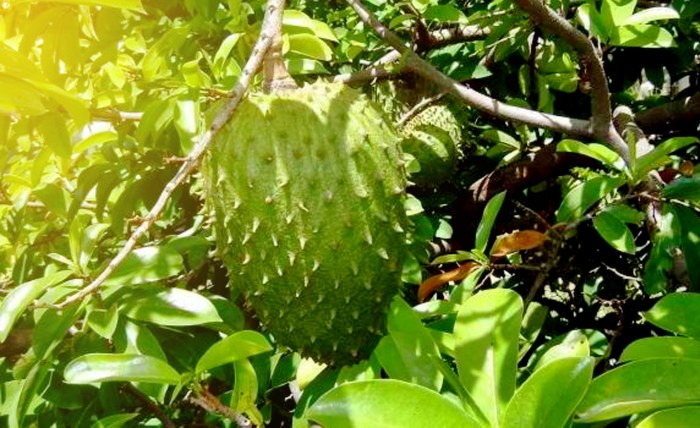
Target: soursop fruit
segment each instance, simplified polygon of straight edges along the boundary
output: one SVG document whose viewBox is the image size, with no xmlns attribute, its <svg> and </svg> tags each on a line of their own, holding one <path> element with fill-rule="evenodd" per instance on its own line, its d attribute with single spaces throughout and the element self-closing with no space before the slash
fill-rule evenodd
<svg viewBox="0 0 700 428">
<path fill-rule="evenodd" d="M 448 106 L 443 103 L 429 105 L 420 111 L 412 117 L 400 128 L 400 132 L 403 137 L 402 146 L 404 152 L 414 157 L 420 166 L 420 170 L 411 174 L 411 181 L 421 187 L 432 187 L 445 182 L 453 176 L 461 156 L 462 135 L 460 122 Z"/>
<path fill-rule="evenodd" d="M 316 83 L 302 88 L 269 94 L 252 93 L 242 102 L 230 121 L 213 142 L 203 167 L 208 205 L 214 210 L 217 248 L 228 270 L 232 287 L 242 292 L 262 323 L 278 343 L 325 363 L 345 365 L 367 357 L 384 331 L 386 312 L 393 297 L 399 292 L 402 266 L 406 248 L 404 198 L 406 184 L 399 139 L 377 109 L 360 93 L 339 84 Z"/>
</svg>

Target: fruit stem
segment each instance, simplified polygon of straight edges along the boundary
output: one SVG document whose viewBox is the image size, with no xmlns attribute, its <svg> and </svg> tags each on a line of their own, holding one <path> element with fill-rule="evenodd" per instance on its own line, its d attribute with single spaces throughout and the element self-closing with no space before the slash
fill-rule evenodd
<svg viewBox="0 0 700 428">
<path fill-rule="evenodd" d="M 267 8 L 275 8 L 276 15 L 276 19 L 271 23 L 272 27 L 268 29 L 272 35 L 272 43 L 265 57 L 263 65 L 263 74 L 264 78 L 263 85 L 263 90 L 268 93 L 283 90 L 296 89 L 299 87 L 288 72 L 283 60 L 282 18 L 285 4 L 285 0 L 269 0 Z"/>
</svg>

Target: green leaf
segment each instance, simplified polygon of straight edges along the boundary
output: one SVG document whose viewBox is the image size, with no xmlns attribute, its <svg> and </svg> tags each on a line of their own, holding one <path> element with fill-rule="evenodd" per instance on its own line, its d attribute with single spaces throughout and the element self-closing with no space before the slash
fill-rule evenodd
<svg viewBox="0 0 700 428">
<path fill-rule="evenodd" d="M 634 177 L 638 179 L 644 178 L 648 172 L 669 162 L 667 155 L 675 151 L 696 143 L 699 141 L 697 137 L 672 137 L 659 145 L 650 152 L 639 158 L 636 163 L 634 170 Z"/>
<path fill-rule="evenodd" d="M 36 0 L 39 2 L 61 3 L 70 4 L 79 4 L 95 6 L 105 6 L 119 8 L 128 9 L 140 12 L 145 12 L 140 0 Z"/>
<path fill-rule="evenodd" d="M 677 11 L 669 7 L 650 7 L 628 17 L 622 24 L 625 25 L 645 24 L 651 22 L 659 20 L 680 19 L 680 16 Z"/>
<path fill-rule="evenodd" d="M 127 426 L 127 422 L 131 421 L 141 414 L 137 413 L 122 413 L 120 414 L 110 415 L 99 420 L 94 423 L 91 428 L 121 428 Z"/>
<path fill-rule="evenodd" d="M 595 143 L 585 144 L 576 140 L 566 139 L 557 144 L 557 151 L 575 153 L 590 157 L 599 161 L 605 165 L 618 170 L 622 170 L 624 167 L 624 162 L 618 154 L 605 146 Z"/>
<path fill-rule="evenodd" d="M 72 147 L 70 141 L 70 136 L 67 129 L 65 119 L 61 117 L 58 113 L 49 113 L 42 118 L 37 128 L 42 135 L 44 143 L 58 156 L 65 159 L 70 159 L 72 152 Z"/>
<path fill-rule="evenodd" d="M 459 427 L 464 428 L 481 426 L 462 409 L 452 401 L 447 399 L 436 392 L 421 386 L 400 381 L 387 379 L 388 380 L 374 380 L 345 383 L 331 390 L 318 399 L 305 413 L 305 419 L 314 421 L 324 426 L 336 428 L 370 427 L 401 428 Z"/>
<path fill-rule="evenodd" d="M 685 260 L 686 268 L 693 291 L 700 291 L 700 269 L 696 268 L 700 265 L 700 216 L 694 209 L 678 204 L 673 206 L 679 220 L 682 231 L 681 238 L 681 247 Z"/>
<path fill-rule="evenodd" d="M 273 348 L 265 337 L 256 331 L 244 330 L 233 334 L 213 344 L 200 358 L 196 366 L 196 374 L 218 366 L 263 353 L 273 350 Z"/>
<path fill-rule="evenodd" d="M 563 358 L 586 357 L 590 356 L 590 349 L 587 337 L 581 330 L 574 330 L 565 334 L 562 341 L 548 349 L 538 360 L 533 371 L 536 372 L 548 364 Z"/>
<path fill-rule="evenodd" d="M 219 322 L 222 321 L 214 305 L 205 297 L 195 292 L 178 288 L 171 288 L 164 290 L 149 290 L 131 295 L 120 302 L 124 310 L 124 315 L 136 320 L 145 321 L 164 326 L 188 326 Z"/>
<path fill-rule="evenodd" d="M 673 36 L 669 31 L 663 28 L 652 25 L 642 24 L 633 25 L 618 27 L 611 32 L 609 43 L 614 46 L 629 47 L 652 48 L 667 48 L 676 46 Z"/>
<path fill-rule="evenodd" d="M 328 44 L 318 37 L 310 34 L 293 34 L 288 37 L 289 41 L 289 51 L 295 53 L 315 59 L 319 60 L 328 61 L 332 59 L 333 53 Z"/>
<path fill-rule="evenodd" d="M 652 241 L 652 249 L 644 268 L 643 277 L 643 284 L 645 291 L 651 294 L 665 290 L 667 285 L 668 280 L 666 275 L 673 267 L 673 258 L 672 251 L 680 245 L 680 239 L 682 234 L 680 221 L 673 206 L 669 204 L 663 204 L 657 222 L 658 229 Z"/>
<path fill-rule="evenodd" d="M 313 19 L 301 11 L 290 9 L 284 10 L 283 19 L 283 26 L 291 26 L 306 29 L 319 38 L 335 42 L 338 41 L 335 35 L 328 25 L 323 22 Z"/>
<path fill-rule="evenodd" d="M 695 428 L 700 417 L 700 406 L 685 406 L 683 407 L 675 408 L 658 411 L 648 416 L 635 424 L 635 428 Z"/>
<path fill-rule="evenodd" d="M 118 307 L 115 303 L 108 310 L 100 309 L 94 309 L 88 314 L 86 322 L 92 330 L 102 337 L 108 340 L 112 340 L 112 337 L 118 325 L 119 317 Z"/>
<path fill-rule="evenodd" d="M 591 357 L 568 357 L 554 361 L 534 373 L 518 388 L 506 409 L 502 427 L 538 428 L 543 427 L 565 427 L 585 393 L 592 379 L 595 359 Z"/>
<path fill-rule="evenodd" d="M 577 410 L 579 421 L 586 423 L 597 422 L 664 408 L 700 403 L 700 360 L 676 358 L 657 358 L 630 362 L 614 369 L 594 379 Z"/>
<path fill-rule="evenodd" d="M 576 17 L 581 24 L 591 36 L 595 36 L 604 40 L 608 40 L 608 25 L 603 20 L 600 13 L 596 10 L 595 3 L 589 0 L 589 2 L 581 5 L 577 10 Z"/>
<path fill-rule="evenodd" d="M 460 380 L 465 389 L 469 391 L 481 410 L 493 426 L 500 426 L 501 416 L 515 389 L 517 368 L 518 340 L 523 312 L 523 303 L 518 294 L 510 290 L 502 289 L 494 289 L 481 292 L 469 298 L 458 313 L 454 328 L 455 348 L 455 360 Z"/>
<path fill-rule="evenodd" d="M 131 354 L 107 354 L 95 353 L 83 355 L 73 360 L 65 367 L 64 378 L 66 383 L 77 384 L 85 384 L 114 381 L 137 382 L 146 382 L 162 384 L 176 384 L 180 382 L 181 378 L 180 374 L 165 361 L 151 356 Z"/>
<path fill-rule="evenodd" d="M 485 252 L 487 247 L 491 231 L 506 195 L 505 191 L 492 197 L 487 204 L 485 208 L 480 222 L 477 228 L 475 242 L 475 248 L 481 252 Z"/>
<path fill-rule="evenodd" d="M 610 176 L 600 175 L 587 180 L 570 191 L 564 198 L 557 213 L 557 223 L 576 221 L 583 217 L 587 210 L 601 199 L 616 189 L 624 183 L 624 178 L 617 176 Z"/>
<path fill-rule="evenodd" d="M 392 345 L 386 344 L 377 350 L 375 354 L 384 368 L 390 376 L 430 388 L 439 391 L 442 385 L 443 377 L 440 371 L 433 363 L 433 358 L 439 358 L 440 354 L 437 345 L 416 314 L 404 300 L 398 297 L 393 300 L 390 309 L 387 324 L 389 334 L 385 341 L 390 341 Z"/>
<path fill-rule="evenodd" d="M 137 248 L 117 268 L 104 283 L 106 285 L 133 285 L 161 280 L 175 275 L 183 271 L 184 267 L 182 257 L 176 250 L 166 246 Z"/>
<path fill-rule="evenodd" d="M 623 25 L 626 20 L 632 15 L 637 4 L 637 0 L 603 0 L 601 7 L 601 15 L 604 25 L 611 28 Z"/>
<path fill-rule="evenodd" d="M 235 380 L 234 389 L 231 398 L 231 408 L 238 413 L 245 413 L 255 426 L 262 426 L 264 421 L 262 415 L 256 405 L 258 390 L 258 380 L 255 369 L 249 360 L 244 358 L 234 361 L 234 370 Z"/>
<path fill-rule="evenodd" d="M 434 21 L 442 23 L 467 23 L 467 18 L 461 10 L 451 5 L 430 5 L 421 16 L 427 21 Z"/>
<path fill-rule="evenodd" d="M 26 308 L 48 288 L 60 283 L 67 279 L 73 273 L 68 270 L 63 270 L 19 285 L 12 289 L 4 298 L 0 307 L 0 343 L 4 342 L 8 336 L 18 318 L 23 314 Z"/>
<path fill-rule="evenodd" d="M 50 308 L 45 311 L 39 320 L 34 331 L 32 348 L 36 356 L 40 359 L 45 359 L 64 339 L 66 333 L 71 326 L 77 321 L 77 317 L 79 313 L 80 305 L 73 305 L 62 310 Z"/>
<path fill-rule="evenodd" d="M 643 213 L 623 203 L 615 203 L 617 204 L 610 205 L 605 208 L 604 212 L 611 214 L 619 220 L 625 223 L 639 225 L 641 224 L 645 217 Z"/>
<path fill-rule="evenodd" d="M 700 202 L 700 174 L 690 177 L 682 177 L 675 180 L 662 189 L 662 195 L 667 198 L 697 202 Z"/>
<path fill-rule="evenodd" d="M 614 248 L 619 251 L 629 254 L 633 254 L 637 251 L 632 233 L 626 224 L 610 213 L 604 211 L 593 217 L 593 225 L 603 239 Z"/>
<path fill-rule="evenodd" d="M 639 339 L 633 342 L 624 349 L 620 357 L 620 361 L 624 362 L 644 359 L 657 358 L 669 358 L 673 357 L 684 358 L 700 359 L 700 341 L 683 337 L 670 337 L 650 337 Z"/>
<path fill-rule="evenodd" d="M 665 296 L 659 301 L 648 311 L 644 315 L 645 319 L 660 328 L 684 336 L 700 339 L 700 323 L 698 323 L 698 315 L 700 312 L 700 293 L 672 293 Z"/>
</svg>

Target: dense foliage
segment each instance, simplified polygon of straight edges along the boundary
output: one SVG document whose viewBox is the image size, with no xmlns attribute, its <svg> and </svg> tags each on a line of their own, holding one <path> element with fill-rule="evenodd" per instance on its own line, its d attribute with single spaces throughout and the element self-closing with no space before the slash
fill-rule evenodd
<svg viewBox="0 0 700 428">
<path fill-rule="evenodd" d="M 288 0 L 282 24 L 285 67 L 298 83 L 324 79 L 351 84 L 376 102 L 402 135 L 409 186 L 405 204 L 410 254 L 403 267 L 403 292 L 391 302 L 384 335 L 369 358 L 343 367 L 326 367 L 278 345 L 229 282 L 216 247 L 210 210 L 203 202 L 205 184 L 198 171 L 172 193 L 155 223 L 138 239 L 137 246 L 93 294 L 69 300 L 101 273 L 144 220 L 237 82 L 259 36 L 266 4 L 264 0 L 7 0 L 0 3 L 0 425 L 9 427 L 224 426 L 349 426 L 444 427 L 692 426 L 700 417 L 700 162 L 700 5 L 697 1 L 585 0 L 511 1 L 366 0 L 365 7 L 412 49 L 398 53 L 389 35 L 379 36 L 352 1 Z"/>
</svg>

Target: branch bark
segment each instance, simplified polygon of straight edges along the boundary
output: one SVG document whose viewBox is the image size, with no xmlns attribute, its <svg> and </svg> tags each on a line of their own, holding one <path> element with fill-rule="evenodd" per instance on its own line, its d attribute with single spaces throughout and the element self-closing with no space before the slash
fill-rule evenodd
<svg viewBox="0 0 700 428">
<path fill-rule="evenodd" d="M 581 62 L 590 74 L 591 92 L 591 126 L 594 136 L 604 141 L 614 149 L 629 164 L 629 151 L 627 145 L 613 125 L 613 119 L 607 80 L 602 61 L 591 41 L 566 20 L 544 4 L 541 0 L 515 0 L 516 4 L 529 15 L 536 25 L 548 30 L 563 39 L 579 53 Z"/>
<path fill-rule="evenodd" d="M 530 125 L 562 133 L 587 137 L 594 137 L 593 129 L 590 121 L 549 114 L 506 104 L 472 89 L 446 76 L 405 46 L 403 41 L 374 17 L 362 4 L 359 0 L 346 0 L 364 22 L 368 24 L 375 32 L 398 52 L 407 56 L 406 66 L 423 77 L 432 81 L 444 91 L 453 95 L 463 100 L 468 104 L 484 112 L 501 119 L 520 122 Z"/>
<path fill-rule="evenodd" d="M 669 131 L 682 130 L 694 131 L 700 123 L 700 91 L 690 96 L 639 112 L 635 114 L 635 120 L 638 126 L 643 129 L 646 133 L 665 133 Z"/>
<path fill-rule="evenodd" d="M 161 214 L 167 202 L 175 190 L 197 167 L 203 154 L 219 131 L 224 127 L 241 101 L 251 82 L 252 78 L 260 68 L 275 35 L 275 29 L 280 29 L 285 0 L 269 0 L 267 5 L 260 35 L 248 60 L 235 86 L 228 95 L 228 99 L 222 109 L 218 112 L 209 128 L 197 142 L 181 167 L 173 178 L 166 186 L 144 220 L 134 231 L 125 244 L 107 266 L 90 284 L 58 303 L 51 306 L 58 308 L 62 308 L 79 302 L 89 295 L 97 291 L 107 278 L 126 258 L 136 247 L 140 238 L 145 234 Z"/>
</svg>

